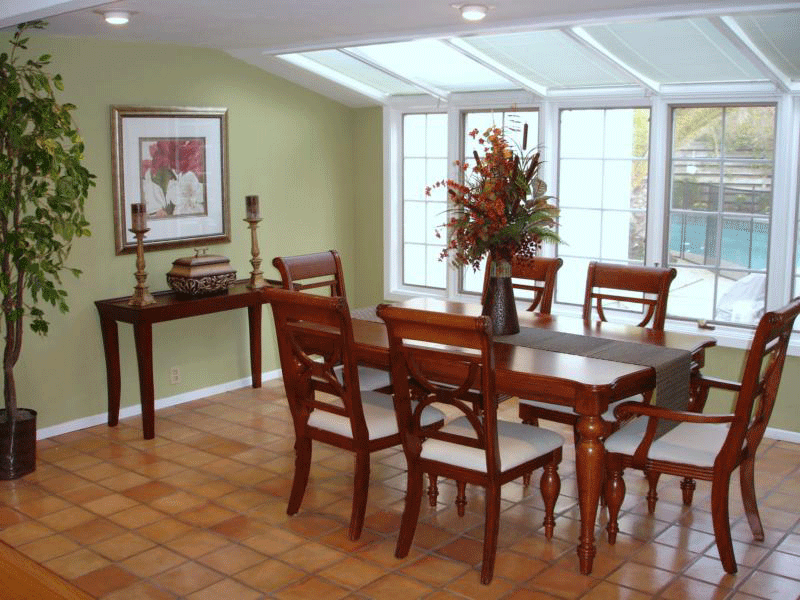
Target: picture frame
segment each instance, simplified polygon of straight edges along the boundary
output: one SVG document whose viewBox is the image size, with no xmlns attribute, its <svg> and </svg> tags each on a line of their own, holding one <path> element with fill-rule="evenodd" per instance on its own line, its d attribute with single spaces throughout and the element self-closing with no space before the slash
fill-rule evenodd
<svg viewBox="0 0 800 600">
<path fill-rule="evenodd" d="M 145 250 L 164 249 L 230 242 L 230 219 L 227 142 L 227 108 L 111 106 L 111 115 L 115 243 L 117 255 L 136 252 L 136 239 L 130 230 L 131 204 L 145 202 L 149 229 L 144 238 Z"/>
</svg>

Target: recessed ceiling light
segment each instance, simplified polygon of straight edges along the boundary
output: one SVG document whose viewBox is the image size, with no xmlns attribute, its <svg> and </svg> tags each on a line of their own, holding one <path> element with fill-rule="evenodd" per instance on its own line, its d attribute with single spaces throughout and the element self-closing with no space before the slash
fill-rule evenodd
<svg viewBox="0 0 800 600">
<path fill-rule="evenodd" d="M 460 10 L 463 19 L 469 21 L 479 21 L 486 17 L 488 12 L 491 7 L 481 4 L 453 4 L 451 6 Z"/>
<path fill-rule="evenodd" d="M 106 22 L 112 25 L 118 26 L 128 24 L 130 17 L 130 13 L 127 11 L 123 11 L 119 10 L 117 11 L 106 11 L 102 13 Z"/>
</svg>

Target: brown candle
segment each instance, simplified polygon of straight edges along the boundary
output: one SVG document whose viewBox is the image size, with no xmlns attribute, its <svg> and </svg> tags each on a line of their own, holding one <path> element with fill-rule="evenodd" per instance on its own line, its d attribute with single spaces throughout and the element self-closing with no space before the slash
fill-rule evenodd
<svg viewBox="0 0 800 600">
<path fill-rule="evenodd" d="M 141 231 L 147 228 L 147 218 L 146 205 L 143 203 L 133 203 L 131 206 L 131 229 L 138 231 Z"/>
<path fill-rule="evenodd" d="M 259 207 L 259 197 L 256 195 L 247 195 L 246 198 L 246 217 L 249 219 L 256 219 L 260 218 Z"/>
</svg>

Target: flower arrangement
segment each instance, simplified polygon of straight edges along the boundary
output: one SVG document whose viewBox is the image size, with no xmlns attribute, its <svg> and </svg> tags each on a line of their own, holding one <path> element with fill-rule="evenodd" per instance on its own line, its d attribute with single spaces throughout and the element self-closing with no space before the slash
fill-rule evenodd
<svg viewBox="0 0 800 600">
<path fill-rule="evenodd" d="M 450 259 L 455 266 L 471 266 L 478 271 L 483 256 L 489 251 L 495 260 L 510 260 L 519 249 L 531 245 L 540 246 L 543 241 L 559 242 L 560 238 L 555 230 L 558 208 L 549 202 L 553 196 L 546 196 L 547 186 L 538 176 L 541 161 L 539 151 L 525 152 L 527 129 L 526 124 L 523 131 L 523 143 L 521 151 L 515 152 L 502 129 L 495 127 L 487 129 L 480 138 L 476 129 L 469 133 L 484 148 L 484 157 L 480 157 L 477 151 L 473 152 L 476 163 L 464 184 L 451 180 L 439 181 L 425 189 L 428 196 L 434 187 L 446 187 L 453 206 L 449 211 L 454 214 L 447 222 L 449 241 L 439 260 Z M 457 160 L 458 167 L 466 173 L 470 165 Z"/>
</svg>

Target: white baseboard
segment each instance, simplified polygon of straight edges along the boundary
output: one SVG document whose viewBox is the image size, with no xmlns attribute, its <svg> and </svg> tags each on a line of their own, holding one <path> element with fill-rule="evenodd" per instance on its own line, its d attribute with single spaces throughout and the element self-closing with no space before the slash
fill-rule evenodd
<svg viewBox="0 0 800 600">
<path fill-rule="evenodd" d="M 765 433 L 765 437 L 775 440 L 800 444 L 800 432 L 796 432 L 769 427 L 767 427 Z"/>
<path fill-rule="evenodd" d="M 156 410 L 200 399 L 247 386 L 251 384 L 251 378 L 247 377 L 195 390 L 156 400 L 155 405 Z M 37 439 L 43 439 L 106 423 L 108 418 L 107 413 L 99 414 L 74 420 L 37 430 Z M 141 404 L 121 408 L 119 418 L 127 418 L 141 414 Z M 262 373 L 262 382 L 279 378 L 283 375 L 280 369 Z"/>
</svg>

